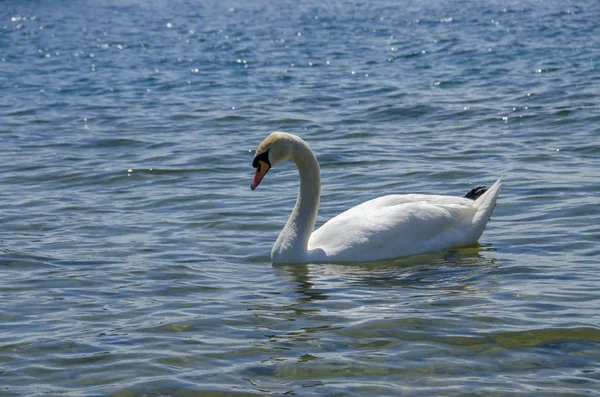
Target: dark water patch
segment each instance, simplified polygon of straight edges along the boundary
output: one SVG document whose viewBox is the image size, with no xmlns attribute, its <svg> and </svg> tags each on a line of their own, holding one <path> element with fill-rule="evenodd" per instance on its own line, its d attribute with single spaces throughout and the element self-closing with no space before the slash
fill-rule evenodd
<svg viewBox="0 0 600 397">
<path fill-rule="evenodd" d="M 436 113 L 436 109 L 427 105 L 417 104 L 417 105 L 397 107 L 390 107 L 383 109 L 378 107 L 369 111 L 370 116 L 369 118 L 373 121 L 383 122 L 398 121 L 405 119 L 420 118 Z"/>
<path fill-rule="evenodd" d="M 3 254 L 0 258 L 0 261 L 5 269 L 28 267 L 51 267 L 58 266 L 55 262 L 55 258 L 43 256 L 33 253 L 21 252 L 10 249 L 3 249 Z"/>
<path fill-rule="evenodd" d="M 150 142 L 145 142 L 137 139 L 119 138 L 114 138 L 110 139 L 102 139 L 96 140 L 92 142 L 88 142 L 80 145 L 82 149 L 92 148 L 95 149 L 109 148 L 128 147 L 134 148 L 137 147 L 145 147 Z"/>
</svg>

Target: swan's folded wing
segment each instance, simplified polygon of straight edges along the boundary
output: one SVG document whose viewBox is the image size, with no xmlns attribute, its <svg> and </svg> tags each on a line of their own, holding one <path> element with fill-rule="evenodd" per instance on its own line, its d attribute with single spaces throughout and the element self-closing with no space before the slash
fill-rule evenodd
<svg viewBox="0 0 600 397">
<path fill-rule="evenodd" d="M 460 198 L 444 196 L 406 195 L 393 195 L 378 198 L 361 204 L 331 219 L 312 234 L 309 241 L 309 249 L 321 248 L 329 256 L 343 261 L 366 260 L 414 254 L 432 250 L 441 249 L 451 240 L 459 240 L 468 237 L 461 235 L 463 229 L 466 234 L 475 211 L 471 201 Z"/>
</svg>

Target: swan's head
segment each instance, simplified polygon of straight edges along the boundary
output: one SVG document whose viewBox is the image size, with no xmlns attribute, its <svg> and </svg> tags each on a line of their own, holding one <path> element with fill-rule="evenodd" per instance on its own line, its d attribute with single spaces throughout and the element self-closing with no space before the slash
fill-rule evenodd
<svg viewBox="0 0 600 397">
<path fill-rule="evenodd" d="M 254 190 L 260 183 L 271 167 L 284 160 L 290 157 L 292 143 L 293 139 L 291 135 L 283 132 L 273 132 L 259 144 L 254 157 L 252 165 L 256 170 L 255 175 L 251 184 L 251 189 Z"/>
</svg>

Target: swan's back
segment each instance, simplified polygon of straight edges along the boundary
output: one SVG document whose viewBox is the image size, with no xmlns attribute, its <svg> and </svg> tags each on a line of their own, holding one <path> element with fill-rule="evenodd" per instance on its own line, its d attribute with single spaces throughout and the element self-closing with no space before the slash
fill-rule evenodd
<svg viewBox="0 0 600 397">
<path fill-rule="evenodd" d="M 312 252 L 320 261 L 324 259 L 335 261 L 369 261 L 395 257 L 412 255 L 430 251 L 435 251 L 457 246 L 463 246 L 475 243 L 481 235 L 493 210 L 500 188 L 500 179 L 491 188 L 476 200 L 460 197 L 416 194 L 383 196 L 363 203 L 344 212 L 333 218 L 312 233 L 308 242 L 309 256 Z"/>
</svg>

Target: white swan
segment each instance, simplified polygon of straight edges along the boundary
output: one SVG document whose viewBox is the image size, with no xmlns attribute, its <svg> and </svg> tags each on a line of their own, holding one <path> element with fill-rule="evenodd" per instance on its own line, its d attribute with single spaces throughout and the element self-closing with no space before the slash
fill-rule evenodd
<svg viewBox="0 0 600 397">
<path fill-rule="evenodd" d="M 338 215 L 313 232 L 320 200 L 320 169 L 316 157 L 306 142 L 294 135 L 281 132 L 272 132 L 258 147 L 253 162 L 256 172 L 251 186 L 254 191 L 271 167 L 288 158 L 296 164 L 300 174 L 300 188 L 295 207 L 272 249 L 271 255 L 273 263 L 363 262 L 412 255 L 473 244 L 479 239 L 493 210 L 500 191 L 501 177 L 487 191 L 483 188 L 475 188 L 465 197 L 414 194 L 402 195 L 389 195 L 369 200 Z"/>
</svg>

